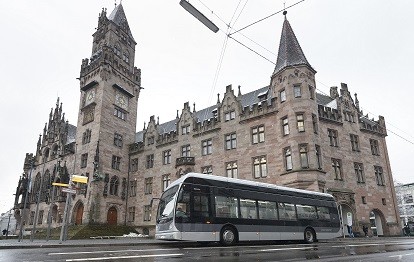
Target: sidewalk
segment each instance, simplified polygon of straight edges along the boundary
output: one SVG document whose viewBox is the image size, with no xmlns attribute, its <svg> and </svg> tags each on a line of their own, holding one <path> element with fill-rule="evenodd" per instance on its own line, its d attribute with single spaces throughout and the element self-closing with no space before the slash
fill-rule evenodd
<svg viewBox="0 0 414 262">
<path fill-rule="evenodd" d="M 107 245 L 114 246 L 120 245 L 124 246 L 147 245 L 157 244 L 168 243 L 167 241 L 163 241 L 157 240 L 151 238 L 137 237 L 113 237 L 115 238 L 95 239 L 89 239 L 69 240 L 61 242 L 58 240 L 51 240 L 47 241 L 44 239 L 34 239 L 32 243 L 29 239 L 24 239 L 20 242 L 16 239 L 0 240 L 0 249 L 16 249 L 39 248 L 48 248 L 65 247 L 69 246 L 74 247 L 90 247 L 109 246 Z"/>
</svg>

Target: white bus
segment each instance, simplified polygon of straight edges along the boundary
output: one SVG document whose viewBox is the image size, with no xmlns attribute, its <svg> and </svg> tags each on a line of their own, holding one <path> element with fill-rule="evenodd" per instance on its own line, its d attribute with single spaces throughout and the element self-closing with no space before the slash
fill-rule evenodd
<svg viewBox="0 0 414 262">
<path fill-rule="evenodd" d="M 340 223 L 337 205 L 332 195 L 324 193 L 302 190 L 278 186 L 271 184 L 204 174 L 190 173 L 175 181 L 167 188 L 160 198 L 156 221 L 156 239 L 167 240 L 183 240 L 220 242 L 224 245 L 231 245 L 241 241 L 280 240 L 304 240 L 307 244 L 318 240 L 334 238 L 340 236 Z"/>
</svg>

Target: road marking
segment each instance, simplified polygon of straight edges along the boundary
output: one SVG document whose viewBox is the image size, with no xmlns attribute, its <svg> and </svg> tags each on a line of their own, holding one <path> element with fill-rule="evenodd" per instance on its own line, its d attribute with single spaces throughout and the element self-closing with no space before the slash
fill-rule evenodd
<svg viewBox="0 0 414 262">
<path fill-rule="evenodd" d="M 389 256 L 390 258 L 394 257 L 398 257 L 400 259 L 404 256 L 409 256 L 414 255 L 414 253 L 408 253 L 410 254 L 405 254 L 399 255 Z"/>
<path fill-rule="evenodd" d="M 303 250 L 316 249 L 313 247 L 298 247 L 296 248 L 279 248 L 271 249 L 267 249 L 257 250 L 260 252 L 277 251 L 290 250 Z"/>
<path fill-rule="evenodd" d="M 85 254 L 104 253 L 109 253 L 114 252 L 112 253 L 129 252 L 141 252 L 160 251 L 168 251 L 177 250 L 177 248 L 173 248 L 175 249 L 140 249 L 114 250 L 110 251 L 106 250 L 100 251 L 87 251 L 69 252 L 50 253 L 47 254 L 52 256 L 55 255 L 64 255 L 81 254 Z"/>
<path fill-rule="evenodd" d="M 65 260 L 69 262 L 74 261 L 93 261 L 112 260 L 123 259 L 138 258 L 142 258 L 161 257 L 171 257 L 181 256 L 185 255 L 181 253 L 179 254 L 168 254 L 150 255 L 145 255 L 129 256 L 111 257 L 105 257 L 87 258 L 71 259 L 67 259 Z"/>
</svg>

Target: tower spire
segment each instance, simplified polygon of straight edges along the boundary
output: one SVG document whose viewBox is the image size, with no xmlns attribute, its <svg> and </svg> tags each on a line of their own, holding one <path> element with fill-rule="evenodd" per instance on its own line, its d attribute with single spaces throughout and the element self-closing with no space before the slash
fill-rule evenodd
<svg viewBox="0 0 414 262">
<path fill-rule="evenodd" d="M 293 67 L 297 66 L 302 65 L 308 66 L 315 74 L 316 72 L 311 66 L 307 60 L 294 33 L 291 27 L 289 22 L 286 17 L 287 12 L 286 9 L 283 13 L 285 19 L 283 25 L 280 41 L 278 55 L 276 64 L 275 69 L 273 74 L 277 73 L 288 67 Z"/>
</svg>

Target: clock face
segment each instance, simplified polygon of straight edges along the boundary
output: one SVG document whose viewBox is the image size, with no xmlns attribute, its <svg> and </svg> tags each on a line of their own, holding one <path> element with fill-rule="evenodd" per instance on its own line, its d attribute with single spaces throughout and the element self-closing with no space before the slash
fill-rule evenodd
<svg viewBox="0 0 414 262">
<path fill-rule="evenodd" d="M 96 90 L 92 89 L 88 91 L 86 95 L 86 105 L 90 104 L 94 99 L 95 97 L 95 91 Z"/>
<path fill-rule="evenodd" d="M 125 109 L 127 109 L 128 105 L 128 98 L 124 96 L 126 95 L 124 95 L 119 93 L 117 93 L 115 99 L 116 104 L 121 107 Z"/>
</svg>

